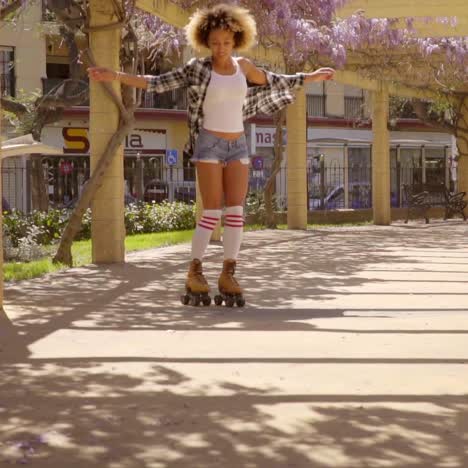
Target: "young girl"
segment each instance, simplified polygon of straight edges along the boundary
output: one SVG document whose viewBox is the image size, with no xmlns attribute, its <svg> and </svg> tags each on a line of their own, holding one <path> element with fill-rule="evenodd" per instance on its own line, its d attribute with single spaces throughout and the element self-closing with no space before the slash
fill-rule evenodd
<svg viewBox="0 0 468 468">
<path fill-rule="evenodd" d="M 236 302 L 239 307 L 245 305 L 242 290 L 234 276 L 243 230 L 243 207 L 248 188 L 249 160 L 243 122 L 260 112 L 270 114 L 276 112 L 294 101 L 294 91 L 307 82 L 327 80 L 333 78 L 334 70 L 330 68 L 321 68 L 312 73 L 301 73 L 294 75 L 279 75 L 257 68 L 249 59 L 232 55 L 253 47 L 256 36 L 256 25 L 253 17 L 246 9 L 232 5 L 220 4 L 213 7 L 199 10 L 192 16 L 185 30 L 189 45 L 195 50 L 210 49 L 211 55 L 203 59 L 193 58 L 182 67 L 158 76 L 137 76 L 98 67 L 88 69 L 90 78 L 99 81 L 117 80 L 124 84 L 160 93 L 181 87 L 187 87 L 188 109 L 188 121 L 190 137 L 185 149 L 191 156 L 191 161 L 196 165 L 197 177 L 204 209 L 192 240 L 191 261 L 186 282 L 186 295 L 182 296 L 182 303 L 210 305 L 211 300 L 208 294 L 210 289 L 202 271 L 202 260 L 213 231 L 221 216 L 223 200 L 225 207 L 225 216 L 223 240 L 224 252 L 223 268 L 218 283 L 220 294 L 214 298 L 218 306 L 224 301 L 230 307 Z"/>
</svg>

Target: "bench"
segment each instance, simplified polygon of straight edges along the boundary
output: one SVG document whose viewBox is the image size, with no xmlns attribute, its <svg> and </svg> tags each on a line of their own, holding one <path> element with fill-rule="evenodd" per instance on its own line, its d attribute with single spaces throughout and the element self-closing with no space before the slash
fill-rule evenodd
<svg viewBox="0 0 468 468">
<path fill-rule="evenodd" d="M 427 214 L 428 209 L 432 207 L 441 207 L 445 208 L 445 213 L 444 220 L 448 219 L 454 214 L 460 214 L 466 221 L 466 217 L 464 213 L 467 203 L 464 199 L 466 192 L 460 192 L 453 194 L 448 190 L 445 184 L 416 184 L 412 185 L 403 185 L 407 207 L 407 214 L 405 222 L 407 224 L 411 210 L 418 212 L 425 218 L 426 223 L 430 223 Z"/>
</svg>

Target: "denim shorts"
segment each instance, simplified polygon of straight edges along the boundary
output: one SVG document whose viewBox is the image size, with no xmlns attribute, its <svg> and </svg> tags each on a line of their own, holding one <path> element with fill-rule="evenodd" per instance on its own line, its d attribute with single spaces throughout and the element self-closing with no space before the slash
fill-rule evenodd
<svg viewBox="0 0 468 468">
<path fill-rule="evenodd" d="M 229 140 L 218 137 L 204 129 L 202 129 L 199 134 L 196 142 L 193 155 L 190 162 L 194 163 L 200 161 L 218 161 L 224 164 L 234 161 L 240 160 L 244 163 L 249 163 L 247 143 L 245 134 L 234 140 Z"/>
</svg>

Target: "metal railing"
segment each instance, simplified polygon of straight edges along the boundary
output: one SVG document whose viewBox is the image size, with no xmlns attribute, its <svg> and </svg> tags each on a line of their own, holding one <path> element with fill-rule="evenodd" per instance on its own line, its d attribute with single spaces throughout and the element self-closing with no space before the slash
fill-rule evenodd
<svg viewBox="0 0 468 468">
<path fill-rule="evenodd" d="M 187 109 L 187 104 L 186 89 L 176 89 L 163 93 L 153 93 L 143 92 L 141 105 L 139 106 L 142 108 L 171 109 L 176 109 L 183 110 Z"/>
<path fill-rule="evenodd" d="M 364 97 L 359 97 L 345 96 L 344 101 L 344 117 L 347 119 L 359 119 L 364 117 Z"/>
<path fill-rule="evenodd" d="M 15 96 L 15 81 L 14 77 L 10 74 L 0 74 L 0 95 L 3 96 Z"/>
<path fill-rule="evenodd" d="M 183 110 L 187 108 L 187 101 L 185 89 L 176 89 L 165 93 L 143 92 L 142 95 L 142 100 L 139 108 L 158 109 L 179 109 Z M 64 79 L 58 78 L 42 78 L 43 94 L 46 94 L 58 85 L 64 81 Z M 81 104 L 83 106 L 89 106 L 89 100 Z"/>
<path fill-rule="evenodd" d="M 308 117 L 322 117 L 326 116 L 326 95 L 306 95 L 306 111 Z"/>
<path fill-rule="evenodd" d="M 187 110 L 187 94 L 185 89 L 180 88 L 163 93 L 147 92 L 143 91 L 140 108 L 153 109 L 170 109 Z M 326 95 L 306 95 L 306 109 L 308 117 L 326 117 Z M 360 97 L 345 97 L 344 105 L 345 107 L 345 113 L 344 117 L 350 119 L 362 118 L 364 115 L 364 99 Z M 60 78 L 42 78 L 43 88 L 43 94 L 47 93 L 64 80 Z M 89 102 L 81 104 L 88 107 Z"/>
<path fill-rule="evenodd" d="M 332 162 L 312 161 L 307 170 L 307 204 L 309 210 L 362 209 L 372 208 L 372 167 L 368 164 L 353 164 L 347 167 Z M 164 200 L 190 202 L 195 202 L 195 168 L 191 166 L 180 168 L 165 166 L 162 157 L 144 158 L 128 158 L 124 159 L 125 199 L 127 203 L 137 201 L 154 202 L 158 203 Z M 84 185 L 89 178 L 89 158 L 84 156 L 65 158 L 42 158 L 42 166 L 45 185 L 42 189 L 48 196 L 50 206 L 57 207 L 73 206 L 81 194 Z M 33 189 L 34 179 L 31 165 L 18 160 L 2 168 L 3 195 L 12 207 L 25 211 L 36 208 L 31 194 L 39 191 Z M 445 168 L 428 169 L 424 167 L 396 165 L 390 168 L 391 188 L 391 206 L 402 207 L 406 205 L 403 195 L 403 186 L 423 183 L 446 183 L 450 189 L 453 184 L 448 180 Z M 283 166 L 276 176 L 274 182 L 274 197 L 277 210 L 287 210 L 287 168 Z M 259 171 L 252 167 L 250 171 L 249 184 L 249 194 L 254 195 L 262 194 L 270 174 L 267 169 Z"/>
</svg>

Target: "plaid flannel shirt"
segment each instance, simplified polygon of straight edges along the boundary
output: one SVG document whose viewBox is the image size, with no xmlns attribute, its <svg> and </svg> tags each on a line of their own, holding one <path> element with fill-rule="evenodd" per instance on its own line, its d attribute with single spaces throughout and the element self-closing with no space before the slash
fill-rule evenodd
<svg viewBox="0 0 468 468">
<path fill-rule="evenodd" d="M 147 84 L 147 92 L 154 92 L 161 93 L 183 87 L 187 88 L 189 139 L 184 149 L 191 157 L 199 133 L 203 125 L 203 105 L 210 79 L 212 66 L 211 57 L 202 59 L 194 58 L 187 62 L 184 66 L 158 76 L 146 75 Z M 268 84 L 249 87 L 247 93 L 243 107 L 243 121 L 247 120 L 259 113 L 272 114 L 278 111 L 295 100 L 294 89 L 299 89 L 304 83 L 304 74 L 287 75 L 277 74 L 264 70 Z"/>
</svg>

